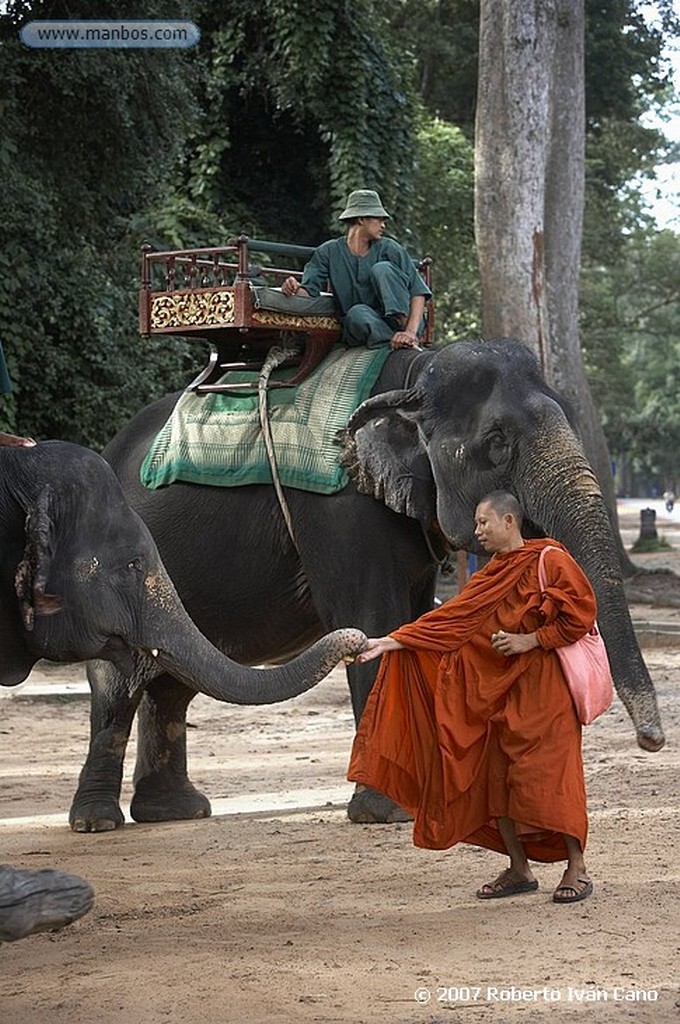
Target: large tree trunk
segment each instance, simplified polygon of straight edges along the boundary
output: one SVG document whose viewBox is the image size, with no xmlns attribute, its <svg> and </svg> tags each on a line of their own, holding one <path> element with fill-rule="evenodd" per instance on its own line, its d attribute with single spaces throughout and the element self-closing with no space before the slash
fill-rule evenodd
<svg viewBox="0 0 680 1024">
<path fill-rule="evenodd" d="M 475 179 L 475 230 L 480 263 L 484 337 L 516 337 L 535 349 L 547 381 L 569 400 L 590 462 L 598 477 L 619 544 L 619 552 L 625 574 L 635 571 L 620 542 L 610 455 L 585 374 L 578 331 L 579 274 L 584 196 L 585 109 L 584 90 L 584 0 L 481 0 Z"/>
</svg>

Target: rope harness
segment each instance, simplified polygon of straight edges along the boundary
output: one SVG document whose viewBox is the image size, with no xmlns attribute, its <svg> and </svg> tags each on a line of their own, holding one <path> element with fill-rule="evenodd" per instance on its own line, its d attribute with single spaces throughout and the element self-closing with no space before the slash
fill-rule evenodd
<svg viewBox="0 0 680 1024">
<path fill-rule="evenodd" d="M 281 483 L 274 444 L 271 432 L 268 401 L 268 384 L 272 372 L 288 359 L 299 354 L 301 350 L 301 344 L 293 338 L 284 345 L 272 347 L 268 352 L 259 374 L 258 381 L 258 399 L 260 423 L 265 447 L 272 475 L 273 484 L 275 491 L 292 544 L 299 556 L 299 551 L 296 540 L 290 510 Z"/>
<path fill-rule="evenodd" d="M 289 335 L 282 346 L 274 346 L 270 349 L 262 366 L 258 379 L 258 398 L 260 423 L 265 447 L 272 475 L 272 481 L 288 533 L 296 553 L 300 554 L 295 535 L 291 514 L 281 482 L 271 428 L 267 395 L 271 373 L 279 366 L 300 353 L 301 343 Z M 444 555 L 439 555 L 435 552 L 430 534 L 425 524 L 421 523 L 422 533 L 429 553 L 433 561 L 438 564 L 443 575 L 448 575 L 453 572 L 454 566 L 451 560 L 451 552 L 444 538 Z M 404 390 L 410 388 L 424 356 L 431 356 L 426 350 L 420 350 L 409 364 L 404 381 Z"/>
</svg>

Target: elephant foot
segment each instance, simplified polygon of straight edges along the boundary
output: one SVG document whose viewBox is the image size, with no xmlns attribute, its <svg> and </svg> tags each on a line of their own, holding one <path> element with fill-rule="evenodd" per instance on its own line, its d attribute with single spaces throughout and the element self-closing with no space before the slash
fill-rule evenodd
<svg viewBox="0 0 680 1024">
<path fill-rule="evenodd" d="M 130 809 L 131 817 L 138 822 L 154 822 L 178 820 L 191 820 L 211 817 L 211 806 L 209 801 L 187 778 L 178 786 L 176 778 L 160 773 L 155 773 L 136 781 L 135 792 Z"/>
<path fill-rule="evenodd" d="M 638 745 L 641 749 L 652 752 L 656 752 L 662 748 L 666 742 L 664 733 L 660 726 L 650 725 L 640 725 L 637 730 L 637 739 Z"/>
<path fill-rule="evenodd" d="M 37 932 L 59 929 L 73 922 L 88 912 L 94 904 L 94 893 L 88 883 L 79 876 L 52 869 L 45 869 L 33 871 L 15 869 L 8 865 L 0 865 L 0 942 L 15 941 Z"/>
<path fill-rule="evenodd" d="M 78 833 L 101 832 L 113 831 L 123 826 L 124 822 L 124 816 L 116 800 L 93 802 L 95 801 L 79 799 L 77 795 L 70 811 L 69 820 L 71 830 Z"/>
<path fill-rule="evenodd" d="M 347 812 L 348 818 L 354 823 L 370 823 L 368 824 L 407 822 L 412 821 L 413 817 L 390 799 L 377 791 L 368 787 L 357 787 L 348 805 Z"/>
</svg>

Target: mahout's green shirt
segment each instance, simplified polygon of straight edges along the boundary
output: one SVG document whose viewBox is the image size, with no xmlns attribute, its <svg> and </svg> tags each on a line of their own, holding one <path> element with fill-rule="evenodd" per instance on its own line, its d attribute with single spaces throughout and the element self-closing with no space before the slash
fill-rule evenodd
<svg viewBox="0 0 680 1024">
<path fill-rule="evenodd" d="M 429 298 L 431 293 L 405 248 L 389 236 L 373 242 L 366 255 L 360 256 L 352 252 L 344 236 L 321 243 L 305 267 L 301 283 L 311 297 L 316 297 L 329 283 L 340 313 L 343 318 L 352 306 L 363 303 L 381 313 L 381 305 L 376 291 L 371 282 L 370 271 L 375 264 L 383 261 L 393 263 L 401 269 L 405 276 L 410 297 L 421 295 Z"/>
</svg>

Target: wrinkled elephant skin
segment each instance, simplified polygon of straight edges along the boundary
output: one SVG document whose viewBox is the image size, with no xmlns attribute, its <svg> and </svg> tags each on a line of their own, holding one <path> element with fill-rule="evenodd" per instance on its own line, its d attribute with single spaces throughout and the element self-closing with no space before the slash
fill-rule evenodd
<svg viewBox="0 0 680 1024">
<path fill-rule="evenodd" d="M 73 922 L 88 913 L 94 903 L 94 894 L 89 884 L 79 876 L 54 869 L 22 870 L 0 864 L 0 942 L 13 942 L 39 932 L 57 930 Z"/>
<path fill-rule="evenodd" d="M 292 661 L 273 670 L 248 668 L 229 659 L 201 634 L 183 608 L 146 525 L 130 507 L 108 462 L 88 449 L 55 440 L 30 447 L 0 447 L 0 533 L 2 556 L 0 572 L 0 685 L 13 686 L 24 680 L 38 659 L 69 662 L 93 659 L 116 668 L 104 689 L 93 684 L 90 748 L 71 812 L 71 826 L 78 831 L 115 829 L 123 821 L 118 802 L 124 755 L 133 717 L 147 685 L 171 707 L 174 692 L 204 693 L 221 701 L 245 704 L 270 703 L 287 699 L 315 686 L 344 657 L 359 653 L 366 637 L 355 629 L 339 630 L 321 638 Z M 209 803 L 187 782 L 179 789 L 180 806 L 172 808 L 173 816 L 192 817 L 209 814 Z M 144 781 L 147 803 L 156 800 L 157 794 L 147 777 Z M 222 620 L 228 625 L 229 610 L 223 605 Z"/>
<path fill-rule="evenodd" d="M 178 483 L 152 492 L 140 486 L 138 469 L 152 441 L 180 395 L 172 395 L 144 409 L 103 452 L 119 476 L 128 500 L 148 525 L 183 602 L 199 629 L 232 658 L 247 664 L 275 663 L 300 651 L 330 629 L 354 626 L 373 636 L 382 635 L 432 607 L 438 560 L 444 552 L 443 535 L 452 548 L 474 549 L 473 520 L 476 503 L 491 490 L 502 487 L 517 494 L 536 534 L 546 533 L 565 543 L 587 572 L 598 597 L 600 623 L 607 644 L 617 689 L 634 721 L 640 745 L 652 751 L 664 743 L 654 691 L 633 632 L 607 512 L 599 488 L 559 400 L 541 378 L 533 355 L 517 341 L 458 343 L 435 353 L 394 352 L 389 356 L 372 396 L 357 410 L 346 433 L 343 458 L 354 480 L 336 495 L 317 495 L 288 488 L 286 496 L 293 520 L 297 548 L 291 543 L 272 487 L 262 486 L 227 488 Z M 184 721 L 191 692 L 174 687 L 170 700 L 157 679 L 145 692 L 140 709 L 140 745 L 136 775 L 138 787 L 158 792 L 161 784 L 185 785 Z M 354 711 L 358 721 L 375 674 L 375 663 L 347 668 Z M 118 670 L 103 666 L 95 671 L 96 685 L 105 690 Z M 357 815 L 375 815 L 352 801 Z M 164 738 L 171 733 L 181 738 L 172 745 Z"/>
</svg>

